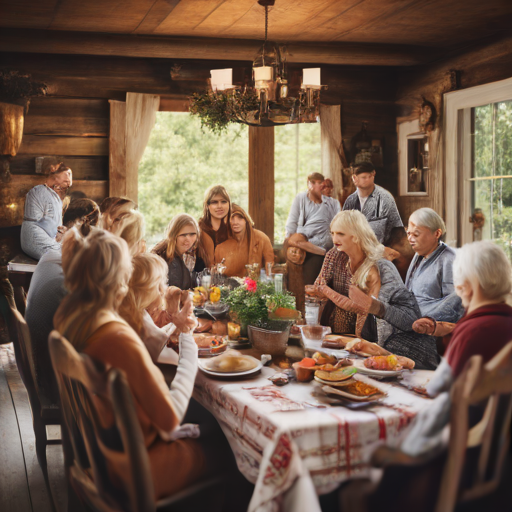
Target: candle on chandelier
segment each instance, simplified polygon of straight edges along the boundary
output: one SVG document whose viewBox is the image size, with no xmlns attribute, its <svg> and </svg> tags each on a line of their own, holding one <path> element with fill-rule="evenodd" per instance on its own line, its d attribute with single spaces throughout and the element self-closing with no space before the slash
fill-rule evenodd
<svg viewBox="0 0 512 512">
<path fill-rule="evenodd" d="M 304 68 L 303 71 L 303 87 L 317 86 L 321 86 L 321 80 L 320 76 L 321 68 Z"/>
<path fill-rule="evenodd" d="M 233 87 L 232 82 L 232 68 L 228 68 L 224 69 L 210 70 L 211 76 L 211 85 L 213 91 L 229 89 Z"/>
<path fill-rule="evenodd" d="M 263 66 L 261 67 L 257 67 L 253 68 L 254 74 L 254 80 L 257 81 L 265 80 L 270 81 L 273 79 L 273 74 L 272 72 L 273 70 L 271 66 Z"/>
</svg>

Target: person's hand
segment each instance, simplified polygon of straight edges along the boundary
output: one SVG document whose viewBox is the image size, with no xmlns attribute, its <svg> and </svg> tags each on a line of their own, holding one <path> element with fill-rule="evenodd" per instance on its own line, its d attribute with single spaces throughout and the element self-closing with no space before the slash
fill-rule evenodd
<svg viewBox="0 0 512 512">
<path fill-rule="evenodd" d="M 172 316 L 172 320 L 175 325 L 177 329 L 183 333 L 189 333 L 194 331 L 198 324 L 197 318 L 194 316 L 193 309 L 193 304 L 191 298 L 187 292 L 186 300 L 185 298 L 183 304 L 181 308 L 177 313 Z"/>
<path fill-rule="evenodd" d="M 61 242 L 64 235 L 67 231 L 68 230 L 67 228 L 63 226 L 59 226 L 57 230 L 56 239 L 56 241 L 60 243 Z"/>
<path fill-rule="evenodd" d="M 311 297 L 324 298 L 324 294 L 320 292 L 319 287 L 319 285 L 306 285 L 305 288 L 305 294 Z"/>
<path fill-rule="evenodd" d="M 178 313 L 179 309 L 182 292 L 182 290 L 177 287 L 173 286 L 169 286 L 165 292 L 164 296 L 165 304 L 165 308 L 168 313 L 171 317 L 177 313 Z"/>
<path fill-rule="evenodd" d="M 353 301 L 354 305 L 359 308 L 365 313 L 369 312 L 372 305 L 372 298 L 359 288 L 354 285 L 350 285 L 349 290 L 349 295 L 348 293 L 349 298 Z"/>
<path fill-rule="evenodd" d="M 435 331 L 436 327 L 436 322 L 433 318 L 425 317 L 417 320 L 413 323 L 412 327 L 414 332 L 421 334 L 433 335 Z"/>
</svg>

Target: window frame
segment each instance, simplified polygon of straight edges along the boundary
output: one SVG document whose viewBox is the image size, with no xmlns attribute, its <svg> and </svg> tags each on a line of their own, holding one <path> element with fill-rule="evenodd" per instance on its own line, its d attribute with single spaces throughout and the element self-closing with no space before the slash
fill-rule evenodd
<svg viewBox="0 0 512 512">
<path fill-rule="evenodd" d="M 449 245 L 461 245 L 472 242 L 472 226 L 469 220 L 471 213 L 471 175 L 472 165 L 471 116 L 471 109 L 489 104 L 503 101 L 512 100 L 512 78 L 507 79 L 444 94 L 444 130 L 445 158 L 444 162 L 446 190 L 445 197 L 445 219 L 447 230 L 446 240 Z"/>
</svg>

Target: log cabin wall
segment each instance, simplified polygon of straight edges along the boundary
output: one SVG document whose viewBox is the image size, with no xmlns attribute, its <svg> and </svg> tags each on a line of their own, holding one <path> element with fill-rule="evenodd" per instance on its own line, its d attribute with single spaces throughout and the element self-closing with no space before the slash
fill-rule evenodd
<svg viewBox="0 0 512 512">
<path fill-rule="evenodd" d="M 443 94 L 453 90 L 464 89 L 497 81 L 512 77 L 512 36 L 499 39 L 489 40 L 467 49 L 458 51 L 450 57 L 428 66 L 403 69 L 399 70 L 397 92 L 398 122 L 407 121 L 418 118 L 422 97 L 433 103 L 437 111 L 438 119 L 430 140 L 430 167 L 427 177 L 428 196 L 399 196 L 397 202 L 401 216 L 405 223 L 413 211 L 422 207 L 431 207 L 444 217 L 445 213 L 445 202 L 451 200 L 445 196 L 445 177 L 443 143 Z"/>
<path fill-rule="evenodd" d="M 161 110 L 183 110 L 188 96 L 204 89 L 211 68 L 233 67 L 238 74 L 250 74 L 251 63 L 236 61 L 175 60 L 167 59 L 19 53 L 0 53 L 0 67 L 31 73 L 34 79 L 43 81 L 49 85 L 49 96 L 32 99 L 25 121 L 23 141 L 17 156 L 11 160 L 12 181 L 3 187 L 0 196 L 0 244 L 8 238 L 9 256 L 19 251 L 18 236 L 23 215 L 24 197 L 30 188 L 43 181 L 43 177 L 35 172 L 35 158 L 39 156 L 58 156 L 74 170 L 74 190 L 82 190 L 91 198 L 100 200 L 108 195 L 108 161 L 109 99 L 124 101 L 128 91 L 158 94 L 162 96 Z M 361 128 L 362 121 L 368 121 L 368 132 L 372 138 L 379 139 L 384 143 L 384 169 L 377 178 L 377 182 L 393 193 L 397 193 L 396 134 L 396 87 L 397 67 L 321 65 L 323 82 L 329 85 L 328 90 L 322 93 L 322 102 L 328 104 L 340 104 L 343 141 L 348 157 L 351 139 Z M 303 67 L 312 66 L 292 63 L 288 72 L 298 80 Z"/>
</svg>

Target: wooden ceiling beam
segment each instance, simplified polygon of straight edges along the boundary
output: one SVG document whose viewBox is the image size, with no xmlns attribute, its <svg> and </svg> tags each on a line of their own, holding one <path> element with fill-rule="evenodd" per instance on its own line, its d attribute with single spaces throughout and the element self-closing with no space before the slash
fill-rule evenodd
<svg viewBox="0 0 512 512">
<path fill-rule="evenodd" d="M 236 39 L 186 38 L 155 36 L 105 34 L 99 33 L 12 29 L 3 28 L 0 32 L 0 52 L 23 52 L 53 54 L 92 55 L 152 58 L 252 61 L 262 41 Z M 378 44 L 338 43 L 292 43 L 287 46 L 289 62 L 320 64 L 380 66 L 409 66 L 427 63 L 437 58 L 440 51 L 425 47 Z"/>
</svg>

